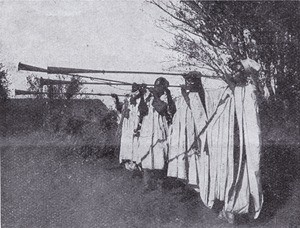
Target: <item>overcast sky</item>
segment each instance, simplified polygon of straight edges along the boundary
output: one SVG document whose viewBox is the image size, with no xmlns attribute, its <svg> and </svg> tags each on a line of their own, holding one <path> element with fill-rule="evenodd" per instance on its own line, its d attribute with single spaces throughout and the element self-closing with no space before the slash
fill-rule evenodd
<svg viewBox="0 0 300 228">
<path fill-rule="evenodd" d="M 0 1 L 1 11 L 0 39 L 1 43 L 1 60 L 8 69 L 11 76 L 12 86 L 12 92 L 15 88 L 26 89 L 26 82 L 25 78 L 28 73 L 17 72 L 18 61 L 24 63 L 41 67 L 54 66 L 115 70 L 127 70 L 160 71 L 170 66 L 167 56 L 172 54 L 154 44 L 163 40 L 171 41 L 171 36 L 156 26 L 154 21 L 164 14 L 159 9 L 143 0 L 116 0 L 78 1 L 74 0 L 64 1 L 54 0 L 50 1 L 16 1 L 7 0 Z M 102 77 L 113 78 L 123 80 L 153 82 L 155 77 L 120 75 L 101 75 Z M 99 92 L 108 89 L 99 86 L 93 90 Z M 48 77 L 48 75 L 40 74 L 38 76 Z"/>
</svg>

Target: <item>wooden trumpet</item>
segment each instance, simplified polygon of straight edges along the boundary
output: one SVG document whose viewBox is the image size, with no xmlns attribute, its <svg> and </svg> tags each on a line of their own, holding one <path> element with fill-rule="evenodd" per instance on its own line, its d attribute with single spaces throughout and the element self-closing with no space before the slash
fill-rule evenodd
<svg viewBox="0 0 300 228">
<path fill-rule="evenodd" d="M 46 92 L 42 92 L 32 91 L 20 90 L 16 89 L 15 92 L 16 97 L 18 95 L 35 95 L 44 94 L 46 95 L 50 93 Z M 78 93 L 74 94 L 74 96 L 78 95 L 82 96 L 83 95 L 100 96 L 111 96 L 112 94 L 95 93 Z M 61 94 L 59 95 L 67 95 L 67 93 L 53 93 L 53 94 L 57 95 Z M 117 95 L 120 96 L 126 96 L 128 95 L 120 94 L 122 95 Z"/>
<path fill-rule="evenodd" d="M 47 69 L 37 67 L 21 63 L 22 62 L 19 62 L 18 67 L 18 71 L 21 70 L 27 71 L 42 72 L 46 72 L 47 74 Z"/>
<path fill-rule="evenodd" d="M 71 81 L 59 80 L 45 79 L 41 77 L 40 80 L 40 82 L 41 86 L 48 85 L 60 85 L 69 84 L 73 83 Z M 118 86 L 132 86 L 132 84 L 115 83 L 107 82 L 79 82 L 79 84 L 86 85 L 101 85 Z M 180 87 L 180 85 L 169 85 L 169 87 Z M 143 85 L 152 87 L 155 85 L 151 84 L 145 84 Z"/>
</svg>

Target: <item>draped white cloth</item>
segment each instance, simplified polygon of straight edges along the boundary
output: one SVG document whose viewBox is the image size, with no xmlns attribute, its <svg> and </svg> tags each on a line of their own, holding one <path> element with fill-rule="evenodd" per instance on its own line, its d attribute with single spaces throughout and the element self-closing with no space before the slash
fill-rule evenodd
<svg viewBox="0 0 300 228">
<path fill-rule="evenodd" d="M 124 118 L 122 122 L 122 128 L 121 141 L 119 158 L 120 164 L 123 160 L 127 160 L 134 161 L 137 153 L 136 148 L 137 148 L 134 144 L 134 138 L 133 136 L 134 130 L 137 126 L 138 122 L 138 101 L 136 105 L 128 104 L 128 106 L 125 105 L 123 106 L 122 115 L 124 115 L 125 109 L 129 107 L 129 118 Z"/>
<path fill-rule="evenodd" d="M 167 140 L 168 134 L 168 127 L 167 122 L 165 117 L 158 114 L 152 106 L 153 96 L 148 103 L 149 111 L 148 115 L 144 117 L 140 133 L 138 150 L 139 154 L 138 163 L 141 163 L 143 169 L 164 169 L 165 165 L 166 158 L 168 151 L 168 144 Z M 166 96 L 165 98 L 164 94 L 160 100 L 167 101 Z"/>
<path fill-rule="evenodd" d="M 220 88 L 205 89 L 206 104 L 208 120 L 208 126 L 206 131 L 207 137 L 207 147 L 202 152 L 199 159 L 199 186 L 201 198 L 205 205 L 210 208 L 213 206 L 216 199 L 223 201 L 227 201 L 230 189 L 232 185 L 234 173 L 233 172 L 233 161 L 234 163 L 233 151 L 234 104 L 233 94 L 229 88 L 221 84 Z"/>
<path fill-rule="evenodd" d="M 195 138 L 195 130 L 194 119 L 190 108 L 182 96 L 176 99 L 175 103 L 177 110 L 173 118 L 173 122 L 169 129 L 169 139 L 168 137 L 169 145 L 168 164 L 168 168 L 167 175 L 171 177 L 180 178 L 178 179 L 188 180 L 188 166 L 187 151 L 193 142 Z"/>
<path fill-rule="evenodd" d="M 238 151 L 239 155 L 236 177 L 233 184 L 232 193 L 228 202 L 227 210 L 230 211 L 241 214 L 250 212 L 255 219 L 259 216 L 263 202 L 263 197 L 260 176 L 260 166 L 261 144 L 261 138 L 260 121 L 258 113 L 258 109 L 255 86 L 251 84 L 243 87 L 236 87 L 234 92 L 235 98 L 235 103 L 238 126 L 239 126 L 239 138 L 240 146 Z M 253 204 L 253 208 L 249 207 Z"/>
<path fill-rule="evenodd" d="M 207 115 L 204 108 L 204 104 L 202 104 L 202 102 L 198 93 L 192 92 L 194 93 L 189 93 L 190 103 L 192 114 L 194 121 L 195 131 L 195 135 L 193 135 L 192 141 L 196 144 L 196 148 L 192 150 L 191 151 L 188 155 L 189 172 L 188 173 L 189 177 L 188 178 L 188 183 L 192 185 L 199 185 L 199 172 L 201 167 L 200 166 L 200 155 L 203 154 L 205 148 L 206 138 L 206 134 L 204 129 L 206 124 L 207 122 Z M 203 134 L 200 133 L 204 130 Z M 190 149 L 190 145 L 189 148 L 187 149 Z M 190 142 L 189 145 L 191 144 Z"/>
<path fill-rule="evenodd" d="M 189 93 L 190 107 L 186 102 L 183 97 L 179 97 L 176 102 L 177 111 L 173 119 L 173 123 L 169 129 L 165 117 L 159 115 L 152 106 L 153 98 L 147 104 L 150 112 L 144 117 L 139 138 L 133 137 L 133 130 L 137 127 L 138 115 L 137 106 L 130 106 L 130 119 L 124 119 L 123 123 L 121 143 L 120 160 L 127 159 L 142 165 L 142 169 L 163 169 L 168 158 L 168 176 L 179 178 L 185 180 L 190 184 L 199 186 L 200 197 L 207 207 L 212 208 L 216 200 L 224 201 L 224 211 L 238 214 L 251 213 L 255 219 L 259 216 L 263 202 L 263 197 L 260 179 L 260 168 L 261 136 L 255 87 L 251 84 L 241 87 L 236 87 L 234 92 L 223 82 L 205 78 L 203 82 L 205 93 L 206 113 L 198 93 Z M 235 135 L 239 136 L 239 145 L 235 145 Z M 235 130 L 235 124 L 239 128 Z"/>
<path fill-rule="evenodd" d="M 243 87 L 236 87 L 234 93 L 227 87 L 219 85 L 219 88 L 212 88 L 206 87 L 205 91 L 207 112 L 208 118 L 207 139 L 208 147 L 200 154 L 198 169 L 200 196 L 205 205 L 212 208 L 216 199 L 224 201 L 224 210 L 236 214 L 253 213 L 254 218 L 258 217 L 262 207 L 263 202 L 263 198 L 260 179 L 260 173 L 259 169 L 261 145 L 261 139 L 258 112 L 254 86 L 250 84 Z M 239 150 L 234 150 L 234 134 L 239 134 L 240 145 L 238 146 Z M 235 114 L 237 118 L 238 132 L 234 132 Z M 254 209 L 249 207 L 253 204 Z"/>
<path fill-rule="evenodd" d="M 202 134 L 198 139 L 199 134 L 205 125 L 207 120 L 205 110 L 198 93 L 193 92 L 189 94 L 190 107 L 183 97 L 179 97 L 176 102 L 177 111 L 174 116 L 172 126 L 170 127 L 169 140 L 168 172 L 168 176 L 175 177 L 185 180 L 192 185 L 198 186 L 199 182 L 198 172 L 199 168 L 199 153 L 203 152 L 206 138 L 206 134 Z"/>
</svg>

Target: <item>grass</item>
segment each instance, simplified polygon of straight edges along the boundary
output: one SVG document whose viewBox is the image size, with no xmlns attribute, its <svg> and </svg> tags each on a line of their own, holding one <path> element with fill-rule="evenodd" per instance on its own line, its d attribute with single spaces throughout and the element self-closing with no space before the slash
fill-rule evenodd
<svg viewBox="0 0 300 228">
<path fill-rule="evenodd" d="M 169 227 L 232 227 L 231 225 L 217 219 L 217 215 L 201 203 L 199 196 L 188 189 L 181 190 L 182 185 L 175 180 L 166 178 L 163 191 L 152 191 L 147 194 L 143 193 L 143 182 L 139 176 L 135 177 L 118 164 L 118 160 L 115 153 L 118 145 L 113 129 L 108 131 L 95 124 L 88 124 L 83 127 L 81 134 L 69 135 L 63 132 L 37 131 L 0 138 L 1 152 L 2 190 L 2 227 Z M 300 159 L 298 127 L 291 121 L 283 125 L 279 123 L 265 124 L 262 130 L 264 145 L 262 155 L 262 173 L 265 201 L 263 210 L 258 220 L 253 223 L 245 223 L 241 219 L 239 227 L 297 227 L 300 223 L 298 218 L 300 207 L 299 186 L 300 182 L 299 163 Z"/>
</svg>

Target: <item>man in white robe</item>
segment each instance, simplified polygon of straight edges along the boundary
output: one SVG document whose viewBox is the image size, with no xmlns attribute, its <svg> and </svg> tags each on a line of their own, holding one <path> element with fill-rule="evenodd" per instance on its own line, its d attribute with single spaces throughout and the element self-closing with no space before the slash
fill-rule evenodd
<svg viewBox="0 0 300 228">
<path fill-rule="evenodd" d="M 261 145 L 261 135 L 259 113 L 257 98 L 258 90 L 257 86 L 258 74 L 257 69 L 246 61 L 241 61 L 242 71 L 236 72 L 239 74 L 243 74 L 247 81 L 241 84 L 237 84 L 234 91 L 235 103 L 235 109 L 239 131 L 239 163 L 232 193 L 229 200 L 228 207 L 234 214 L 244 214 L 249 213 L 255 220 L 259 215 L 262 208 L 263 200 L 263 196 L 260 177 L 260 167 Z"/>
<path fill-rule="evenodd" d="M 256 88 L 251 80 L 255 80 L 255 70 L 242 65 L 236 68 L 245 68 L 245 72 L 239 71 L 240 75 L 234 75 L 235 87 L 233 92 L 225 83 L 215 81 L 209 84 L 210 79 L 206 79 L 204 84 L 206 100 L 207 114 L 207 132 L 208 147 L 200 154 L 199 163 L 199 186 L 201 198 L 205 205 L 212 208 L 217 200 L 224 203 L 223 209 L 220 213 L 219 217 L 224 218 L 229 222 L 233 224 L 235 215 L 248 214 L 253 218 L 257 218 L 262 208 L 263 198 L 260 180 L 260 162 L 261 140 L 258 111 L 256 93 Z M 237 134 L 239 141 L 238 150 L 234 150 L 234 135 Z M 235 121 L 239 131 L 234 131 Z M 246 81 L 243 77 L 246 76 Z"/>
<path fill-rule="evenodd" d="M 141 161 L 141 165 L 144 171 L 144 182 L 146 186 L 146 189 L 152 190 L 157 188 L 158 179 L 162 180 L 165 176 L 167 155 L 168 155 L 168 128 L 172 121 L 173 116 L 176 111 L 175 105 L 173 101 L 169 90 L 168 89 L 168 81 L 164 78 L 160 77 L 155 81 L 153 90 L 151 88 L 151 93 L 147 98 L 147 102 L 149 109 L 148 115 L 145 116 L 142 123 L 139 140 L 139 154 Z"/>
<path fill-rule="evenodd" d="M 130 170 L 134 170 L 136 167 L 135 158 L 137 153 L 135 144 L 136 142 L 134 139 L 134 131 L 138 124 L 139 118 L 138 107 L 139 103 L 138 92 L 135 87 L 137 86 L 134 82 L 130 98 L 126 97 L 123 104 L 120 103 L 117 96 L 113 95 L 115 99 L 117 110 L 121 112 L 121 118 L 120 122 L 121 130 L 120 151 L 119 156 L 119 162 L 124 164 L 126 169 Z"/>
<path fill-rule="evenodd" d="M 237 44 L 237 52 L 236 58 L 229 64 L 232 71 L 232 80 L 235 85 L 232 90 L 234 101 L 232 105 L 234 106 L 234 115 L 231 114 L 229 125 L 231 132 L 234 126 L 234 135 L 239 137 L 230 137 L 238 141 L 238 146 L 235 142 L 234 151 L 230 150 L 231 155 L 227 158 L 231 168 L 228 170 L 228 178 L 226 184 L 226 194 L 224 198 L 224 206 L 218 217 L 225 218 L 228 222 L 233 223 L 235 215 L 246 214 L 255 219 L 259 216 L 263 202 L 263 198 L 260 177 L 261 135 L 258 110 L 258 96 L 261 92 L 261 86 L 258 79 L 260 67 L 258 60 L 258 50 L 256 42 L 251 36 L 250 30 L 244 28 L 243 35 L 243 40 Z M 233 125 L 232 122 L 236 123 Z"/>
<path fill-rule="evenodd" d="M 177 111 L 175 114 L 173 123 L 170 130 L 169 143 L 170 151 L 169 149 L 168 168 L 168 176 L 176 177 L 185 180 L 187 184 L 191 185 L 194 187 L 198 188 L 199 181 L 198 172 L 199 166 L 198 162 L 200 153 L 204 150 L 206 139 L 206 134 L 203 134 L 198 138 L 199 133 L 205 125 L 207 120 L 204 97 L 204 91 L 202 85 L 201 78 L 197 73 L 191 72 L 184 76 L 186 84 L 181 88 L 182 96 L 177 99 Z"/>
<path fill-rule="evenodd" d="M 203 202 L 207 207 L 212 208 L 216 201 L 221 201 L 226 202 L 228 197 L 230 188 L 232 187 L 234 171 L 233 140 L 234 106 L 234 101 L 232 91 L 225 82 L 219 81 L 212 79 L 204 79 L 203 83 L 205 90 L 205 100 L 207 112 L 207 121 L 204 129 L 201 134 L 206 134 L 207 140 L 207 145 L 201 153 L 199 157 L 199 184 L 200 196 Z"/>
</svg>

